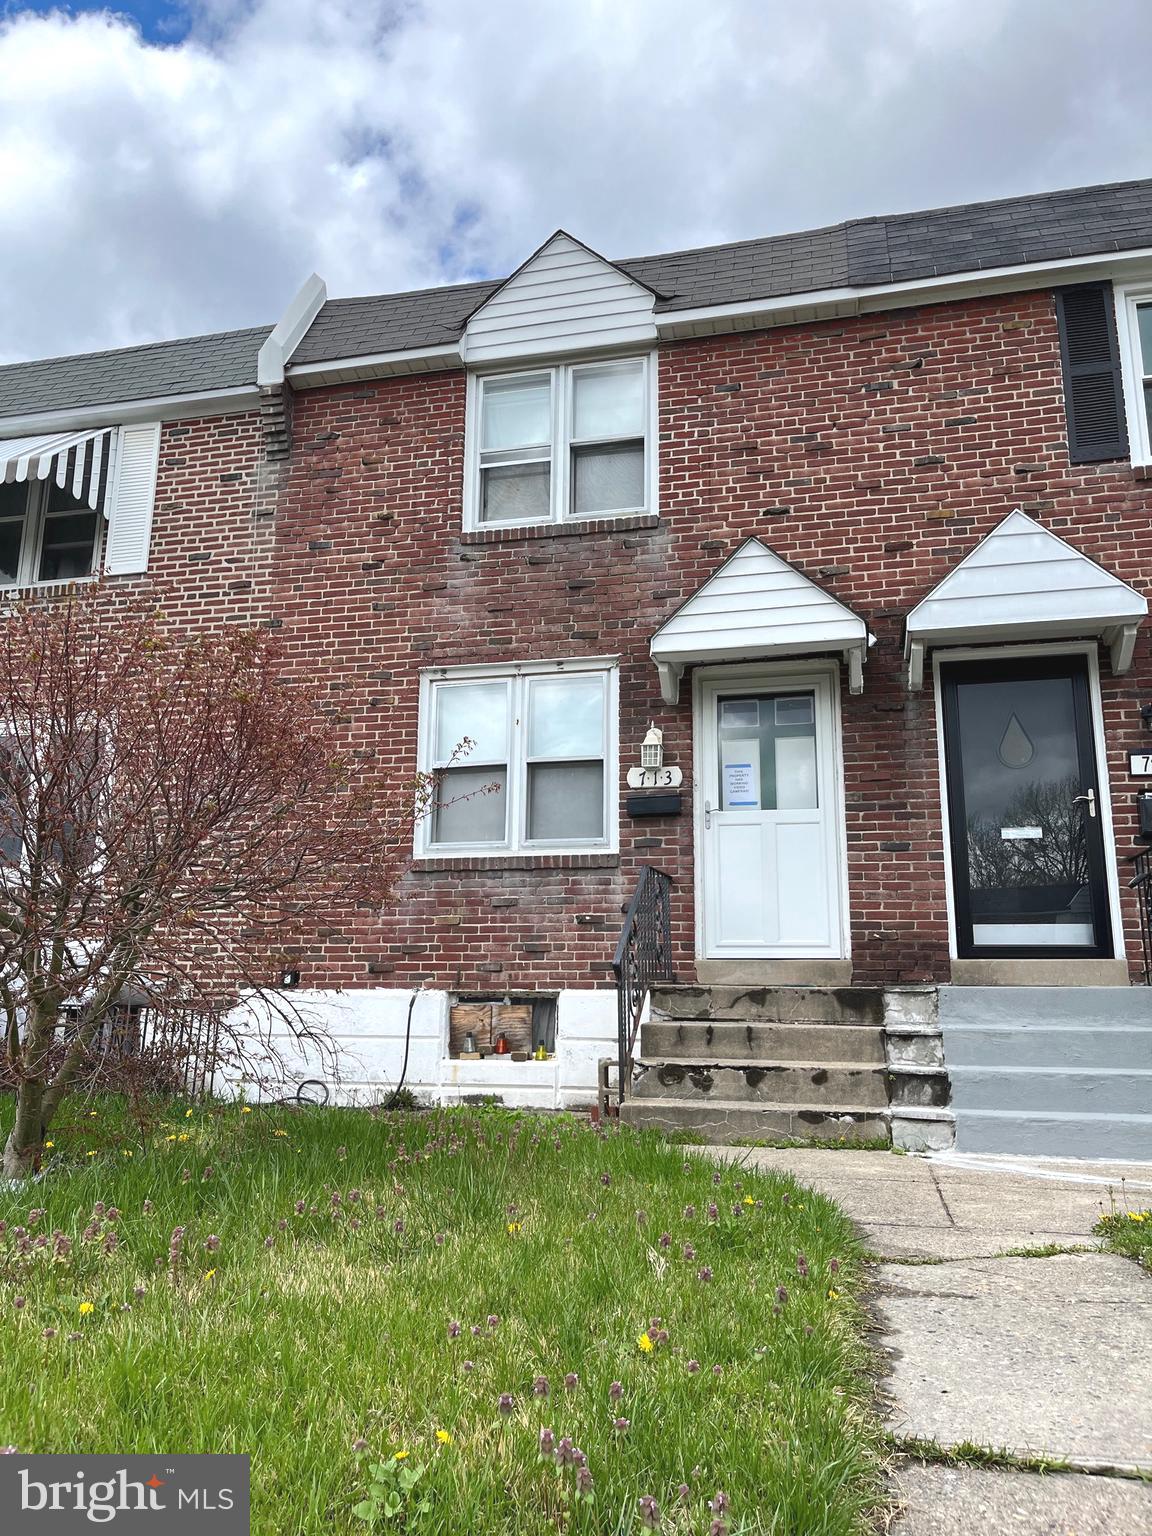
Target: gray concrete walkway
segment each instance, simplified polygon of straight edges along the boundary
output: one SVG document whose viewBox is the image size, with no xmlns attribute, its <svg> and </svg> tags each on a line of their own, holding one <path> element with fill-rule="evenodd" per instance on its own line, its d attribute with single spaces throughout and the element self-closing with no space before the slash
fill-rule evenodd
<svg viewBox="0 0 1152 1536">
<path fill-rule="evenodd" d="M 1152 1279 L 1127 1260 L 1101 1252 L 1091 1229 L 1103 1210 L 1152 1207 L 1152 1164 L 1104 1164 L 1011 1158 L 905 1157 L 883 1152 L 710 1148 L 709 1155 L 787 1172 L 829 1195 L 859 1223 L 877 1259 L 876 1298 L 890 1370 L 884 1386 L 889 1430 L 900 1440 L 923 1440 L 947 1448 L 969 1443 L 1028 1459 L 1069 1462 L 1079 1474 L 993 1471 L 903 1462 L 895 1473 L 895 1493 L 903 1505 L 892 1536 L 1152 1536 L 1152 1483 L 1135 1479 L 1152 1471 Z M 1011 1250 L 1088 1249 L 1026 1258 Z"/>
</svg>

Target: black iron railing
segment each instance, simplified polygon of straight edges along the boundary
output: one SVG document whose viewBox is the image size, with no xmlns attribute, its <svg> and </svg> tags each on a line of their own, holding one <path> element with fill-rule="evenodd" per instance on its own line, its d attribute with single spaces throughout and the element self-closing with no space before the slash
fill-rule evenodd
<svg viewBox="0 0 1152 1536">
<path fill-rule="evenodd" d="M 646 1001 L 654 982 L 673 982 L 670 911 L 672 882 L 669 875 L 645 865 L 629 905 L 613 961 L 617 987 L 618 1013 L 618 1102 L 623 1102 L 631 1093 L 635 1044 Z"/>
<path fill-rule="evenodd" d="M 1152 848 L 1145 848 L 1132 857 L 1133 875 L 1129 882 L 1130 887 L 1135 890 L 1139 915 L 1143 965 L 1143 980 L 1145 985 L 1152 985 Z"/>
</svg>

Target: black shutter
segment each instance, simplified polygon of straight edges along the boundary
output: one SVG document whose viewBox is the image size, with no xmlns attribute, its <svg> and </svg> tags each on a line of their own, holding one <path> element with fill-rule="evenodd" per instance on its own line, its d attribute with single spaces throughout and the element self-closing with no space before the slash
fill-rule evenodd
<svg viewBox="0 0 1152 1536">
<path fill-rule="evenodd" d="M 1070 461 L 1074 464 L 1125 458 L 1128 451 L 1123 391 L 1110 281 L 1066 287 L 1054 290 L 1059 326 Z"/>
</svg>

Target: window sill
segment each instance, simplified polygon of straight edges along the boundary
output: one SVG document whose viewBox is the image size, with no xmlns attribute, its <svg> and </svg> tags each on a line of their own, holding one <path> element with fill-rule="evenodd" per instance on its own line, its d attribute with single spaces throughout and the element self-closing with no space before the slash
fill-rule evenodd
<svg viewBox="0 0 1152 1536">
<path fill-rule="evenodd" d="M 545 538 L 578 537 L 607 533 L 619 533 L 657 528 L 660 520 L 656 512 L 615 517 L 610 516 L 557 523 L 487 527 L 461 532 L 461 543 L 466 545 L 495 544 Z"/>
<path fill-rule="evenodd" d="M 619 853 L 600 850 L 591 852 L 461 855 L 429 856 L 416 858 L 411 865 L 412 872 L 419 873 L 519 870 L 613 869 L 619 867 Z"/>
</svg>

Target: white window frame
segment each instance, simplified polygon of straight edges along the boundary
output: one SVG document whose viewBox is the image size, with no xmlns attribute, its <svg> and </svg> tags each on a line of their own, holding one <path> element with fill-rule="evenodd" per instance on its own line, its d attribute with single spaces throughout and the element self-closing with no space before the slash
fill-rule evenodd
<svg viewBox="0 0 1152 1536">
<path fill-rule="evenodd" d="M 1114 287 L 1115 315 L 1131 461 L 1134 466 L 1152 465 L 1152 449 L 1143 388 L 1145 379 L 1152 381 L 1152 372 L 1145 374 L 1141 349 L 1137 310 L 1142 304 L 1152 305 L 1152 278 L 1139 284 Z"/>
<path fill-rule="evenodd" d="M 429 669 L 421 674 L 418 743 L 418 769 L 423 773 L 435 772 L 435 701 L 438 690 L 457 684 L 505 681 L 509 697 L 507 755 L 507 834 L 503 842 L 451 843 L 433 841 L 433 811 L 421 818 L 415 831 L 414 852 L 418 858 L 567 854 L 585 852 L 617 852 L 619 845 L 619 743 L 618 738 L 619 680 L 618 657 L 598 657 L 505 664 L 489 664 Z M 527 784 L 529 759 L 527 749 L 529 681 L 535 678 L 595 675 L 604 677 L 604 837 L 541 842 L 527 838 Z M 471 758 L 464 756 L 456 766 L 472 767 Z"/>
<path fill-rule="evenodd" d="M 655 353 L 644 352 L 520 368 L 469 373 L 466 414 L 464 525 L 466 531 L 542 526 L 552 524 L 600 522 L 611 523 L 612 519 L 657 513 L 658 471 L 658 449 Z M 642 505 L 580 515 L 570 509 L 572 490 L 571 464 L 573 447 L 589 444 L 634 441 L 634 437 L 577 439 L 572 434 L 574 399 L 573 378 L 581 372 L 628 368 L 643 363 L 644 385 L 644 501 Z M 551 468 L 549 516 L 541 518 L 482 520 L 481 457 L 481 417 L 484 388 L 488 382 L 503 383 L 548 377 L 551 385 L 551 435 L 550 456 L 540 456 L 527 449 L 523 459 L 549 463 Z"/>
<path fill-rule="evenodd" d="M 48 517 L 47 504 L 54 478 L 50 476 L 42 480 L 36 479 L 22 483 L 26 496 L 24 507 L 22 537 L 16 580 L 9 582 L 0 578 L 0 593 L 9 593 L 29 588 L 43 589 L 95 580 L 99 575 L 102 563 L 107 529 L 107 499 L 111 489 L 106 485 L 104 495 L 95 508 L 75 509 L 75 515 L 81 515 L 82 511 L 95 514 L 96 524 L 91 569 L 83 576 L 39 580 L 38 573 L 43 553 L 43 540 Z M 0 514 L 0 524 L 16 520 Z"/>
</svg>

